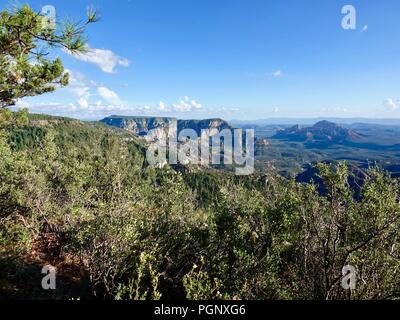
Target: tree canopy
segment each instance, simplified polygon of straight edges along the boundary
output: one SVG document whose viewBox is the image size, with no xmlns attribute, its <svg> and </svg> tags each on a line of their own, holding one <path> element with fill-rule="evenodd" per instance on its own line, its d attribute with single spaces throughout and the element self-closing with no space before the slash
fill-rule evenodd
<svg viewBox="0 0 400 320">
<path fill-rule="evenodd" d="M 60 48 L 73 53 L 82 53 L 87 50 L 85 34 L 86 26 L 99 20 L 97 13 L 93 9 L 88 9 L 87 16 L 84 22 L 72 22 L 66 21 L 59 23 L 49 23 L 49 18 L 39 12 L 35 12 L 28 4 L 24 6 L 7 10 L 0 12 L 0 109 L 15 105 L 18 100 L 30 96 L 34 96 L 54 91 L 58 87 L 67 86 L 70 77 L 65 71 L 61 60 L 51 55 L 51 49 Z"/>
</svg>

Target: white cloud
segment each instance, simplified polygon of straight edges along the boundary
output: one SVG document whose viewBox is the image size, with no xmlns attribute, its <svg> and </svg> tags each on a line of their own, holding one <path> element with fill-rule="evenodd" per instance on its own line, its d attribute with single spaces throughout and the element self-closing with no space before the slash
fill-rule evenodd
<svg viewBox="0 0 400 320">
<path fill-rule="evenodd" d="M 171 116 L 178 116 L 182 113 L 186 113 L 191 112 L 192 114 L 213 116 L 218 114 L 218 116 L 223 115 L 236 113 L 240 110 L 238 108 L 230 107 L 210 107 L 206 108 L 201 104 L 185 95 L 184 97 L 180 98 L 179 102 L 168 106 L 165 102 L 161 101 L 153 108 L 143 109 L 145 108 L 140 108 L 140 110 L 148 111 L 152 114 L 167 113 Z"/>
<path fill-rule="evenodd" d="M 348 112 L 348 109 L 343 107 L 339 107 L 335 108 L 335 111 L 339 112 L 344 113 Z"/>
<path fill-rule="evenodd" d="M 84 98 L 79 98 L 77 101 L 78 106 L 84 109 L 85 109 L 89 108 L 89 104 L 87 100 Z"/>
<path fill-rule="evenodd" d="M 67 69 L 65 70 L 69 75 L 69 84 L 66 88 L 73 93 L 77 98 L 81 98 L 88 99 L 90 95 L 90 86 L 85 79 L 85 78 L 82 73 L 77 72 L 73 72 L 72 70 Z"/>
<path fill-rule="evenodd" d="M 179 102 L 177 103 L 172 104 L 172 106 L 168 106 L 165 102 L 161 101 L 160 101 L 156 107 L 156 110 L 162 112 L 183 112 L 198 111 L 203 109 L 203 106 L 199 103 L 194 100 L 189 98 L 188 96 L 183 96 L 185 97 L 180 98 Z"/>
<path fill-rule="evenodd" d="M 280 70 L 276 70 L 278 71 L 274 71 L 271 75 L 274 77 L 278 77 L 282 76 L 282 71 Z"/>
<path fill-rule="evenodd" d="M 128 59 L 120 57 L 110 50 L 102 49 L 98 49 L 87 47 L 87 52 L 83 53 L 73 54 L 67 50 L 66 52 L 71 55 L 78 60 L 85 62 L 88 62 L 94 64 L 100 68 L 103 72 L 108 73 L 114 73 L 117 66 L 127 67 L 130 65 L 130 61 Z"/>
<path fill-rule="evenodd" d="M 112 105 L 121 105 L 123 104 L 118 94 L 105 86 L 96 84 L 95 81 L 87 80 L 84 75 L 78 72 L 69 70 L 67 68 L 66 72 L 68 72 L 70 80 L 68 85 L 66 89 L 70 91 L 77 100 L 72 104 L 78 107 L 86 109 L 90 107 L 90 97 L 95 97 L 100 98 L 104 100 L 108 103 Z M 103 103 L 101 101 L 97 101 L 96 104 L 97 106 Z"/>
<path fill-rule="evenodd" d="M 121 104 L 121 101 L 117 93 L 111 90 L 104 86 L 101 86 L 97 88 L 97 92 L 99 96 L 106 100 L 108 102 L 112 104 Z"/>
<path fill-rule="evenodd" d="M 40 113 L 60 116 L 64 116 L 81 119 L 98 119 L 103 118 L 112 114 L 132 115 L 138 112 L 136 108 L 124 106 L 125 105 L 116 105 L 104 104 L 99 101 L 94 104 L 89 103 L 86 99 L 80 99 L 74 103 L 62 104 L 53 102 L 47 103 L 33 103 L 29 104 L 29 111 L 32 113 Z M 14 109 L 19 109 L 26 106 L 26 104 L 18 104 Z"/>
<path fill-rule="evenodd" d="M 213 108 L 212 112 L 213 111 L 222 112 L 231 113 L 235 113 L 239 111 L 239 108 L 237 108 L 233 107 L 233 108 L 222 107 L 220 108 Z"/>
<path fill-rule="evenodd" d="M 160 101 L 157 108 L 160 111 L 165 112 L 169 112 L 170 110 L 163 101 Z"/>
<path fill-rule="evenodd" d="M 222 117 L 239 112 L 239 108 L 215 107 L 204 108 L 201 104 L 185 95 L 177 104 L 169 105 L 161 101 L 157 104 L 152 106 L 147 105 L 137 106 L 131 106 L 121 102 L 119 96 L 113 91 L 104 86 L 90 87 L 89 95 L 78 96 L 72 102 L 63 104 L 59 103 L 33 103 L 29 104 L 21 100 L 15 108 L 29 107 L 30 112 L 35 113 L 41 113 L 60 116 L 64 116 L 81 119 L 94 120 L 103 118 L 114 114 L 130 116 L 135 115 L 139 115 L 156 116 L 165 113 L 169 116 L 181 117 L 183 113 L 191 112 L 193 116 L 212 117 Z"/>
<path fill-rule="evenodd" d="M 135 108 L 130 107 L 130 108 L 123 104 L 117 93 L 109 89 L 103 85 L 99 85 L 92 81 L 86 79 L 84 75 L 78 72 L 65 69 L 69 74 L 70 79 L 69 84 L 66 88 L 61 90 L 65 90 L 69 93 L 69 97 L 72 98 L 70 102 L 64 103 L 51 102 L 47 103 L 39 103 L 35 102 L 29 103 L 25 101 L 19 101 L 15 107 L 15 109 L 20 109 L 24 107 L 28 107 L 31 113 L 41 113 L 53 115 L 72 117 L 82 119 L 94 119 L 109 116 L 111 113 L 132 114 L 136 113 Z M 91 102 L 91 98 L 97 98 L 95 103 Z M 102 103 L 103 99 L 106 103 Z"/>
<path fill-rule="evenodd" d="M 90 95 L 90 88 L 86 86 L 81 86 L 77 87 L 71 87 L 69 88 L 72 93 L 78 97 L 84 97 L 86 100 Z"/>
<path fill-rule="evenodd" d="M 387 98 L 384 103 L 385 107 L 393 111 L 395 111 L 400 108 L 400 99 L 399 99 Z"/>
<path fill-rule="evenodd" d="M 203 108 L 203 106 L 199 103 L 194 100 L 191 100 L 188 96 L 184 96 L 184 97 L 180 99 L 179 103 L 173 104 L 173 107 L 174 111 L 182 112 L 186 112 L 195 110 L 199 110 Z"/>
</svg>

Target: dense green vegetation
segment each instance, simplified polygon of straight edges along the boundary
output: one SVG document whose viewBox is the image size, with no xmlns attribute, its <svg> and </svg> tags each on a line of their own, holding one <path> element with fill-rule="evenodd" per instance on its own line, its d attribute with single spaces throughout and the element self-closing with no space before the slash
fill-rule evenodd
<svg viewBox="0 0 400 320">
<path fill-rule="evenodd" d="M 225 172 L 194 169 L 180 170 L 169 167 L 155 169 L 145 165 L 145 144 L 129 133 L 97 124 L 62 118 L 28 116 L 24 111 L 16 115 L 3 110 L 0 117 L 0 296 L 4 298 L 41 298 L 176 299 L 400 299 L 400 272 L 399 229 L 400 223 L 399 182 L 376 169 L 369 169 L 357 201 L 348 183 L 348 171 L 345 164 L 334 166 L 320 164 L 318 168 L 326 190 L 324 195 L 319 194 L 315 186 L 288 180 L 271 171 L 247 177 L 237 177 Z M 41 269 L 46 263 L 57 267 L 57 289 L 48 291 L 40 289 Z M 357 289 L 349 291 L 341 287 L 342 267 L 349 264 L 357 269 Z"/>
</svg>

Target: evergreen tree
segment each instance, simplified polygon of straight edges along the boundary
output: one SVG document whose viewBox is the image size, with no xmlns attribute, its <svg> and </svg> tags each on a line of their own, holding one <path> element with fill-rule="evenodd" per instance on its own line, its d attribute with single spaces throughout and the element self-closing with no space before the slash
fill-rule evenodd
<svg viewBox="0 0 400 320">
<path fill-rule="evenodd" d="M 62 62 L 59 58 L 50 58 L 50 48 L 60 48 L 75 53 L 84 53 L 87 49 L 84 33 L 88 25 L 98 20 L 98 14 L 91 9 L 88 10 L 86 22 L 78 23 L 67 22 L 59 24 L 53 23 L 44 14 L 33 11 L 28 4 L 21 7 L 0 12 L 0 109 L 15 105 L 19 99 L 29 96 L 34 96 L 53 91 L 58 87 L 67 86 L 70 77 L 64 70 Z"/>
</svg>

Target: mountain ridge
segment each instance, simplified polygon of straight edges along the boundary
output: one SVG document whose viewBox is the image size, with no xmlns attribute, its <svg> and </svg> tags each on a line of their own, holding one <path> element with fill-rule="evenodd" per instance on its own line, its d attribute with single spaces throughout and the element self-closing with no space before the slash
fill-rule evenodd
<svg viewBox="0 0 400 320">
<path fill-rule="evenodd" d="M 99 122 L 107 125 L 116 127 L 127 130 L 140 136 L 147 135 L 152 130 L 160 130 L 164 131 L 168 130 L 172 122 L 176 121 L 178 133 L 185 129 L 194 129 L 199 136 L 201 134 L 201 130 L 208 129 L 216 129 L 220 131 L 225 129 L 232 130 L 233 128 L 228 122 L 220 118 L 213 118 L 198 120 L 192 119 L 186 120 L 173 117 L 159 117 L 137 116 L 123 116 L 113 115 L 100 120 Z"/>
<path fill-rule="evenodd" d="M 286 139 L 292 141 L 301 141 L 311 143 L 320 142 L 329 143 L 360 142 L 363 140 L 363 136 L 352 129 L 346 128 L 336 123 L 331 122 L 326 120 L 323 120 L 316 123 L 310 127 L 305 127 L 298 125 L 284 129 L 281 129 L 272 137 L 278 139 Z"/>
</svg>

